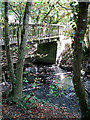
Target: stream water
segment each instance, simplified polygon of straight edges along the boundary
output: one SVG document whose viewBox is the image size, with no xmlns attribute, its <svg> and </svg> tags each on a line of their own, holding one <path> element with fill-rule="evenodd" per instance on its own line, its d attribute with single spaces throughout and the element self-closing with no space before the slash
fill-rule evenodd
<svg viewBox="0 0 90 120">
<path fill-rule="evenodd" d="M 34 67 L 29 67 L 25 69 L 28 73 L 29 73 L 27 78 L 30 84 L 28 85 L 28 83 L 24 84 L 24 86 L 23 91 L 27 93 L 31 93 L 31 91 L 33 91 L 35 96 L 38 98 L 50 103 L 51 104 L 52 104 L 58 107 L 66 107 L 66 109 L 74 115 L 78 114 L 77 115 L 79 118 L 80 116 L 80 111 L 79 106 L 76 95 L 74 89 L 72 81 L 72 74 L 71 72 L 67 72 L 63 70 L 55 64 L 51 65 L 37 65 L 39 66 L 34 65 Z M 32 87 L 31 83 L 32 85 L 35 80 L 35 78 L 37 82 L 37 86 Z M 26 89 L 25 85 L 28 86 L 27 89 Z"/>
<path fill-rule="evenodd" d="M 53 66 L 53 67 L 55 71 L 55 76 L 57 84 L 59 88 L 72 89 L 73 89 L 72 77 L 72 73 L 70 72 L 65 71 L 61 69 L 61 68 L 57 66 Z"/>
</svg>

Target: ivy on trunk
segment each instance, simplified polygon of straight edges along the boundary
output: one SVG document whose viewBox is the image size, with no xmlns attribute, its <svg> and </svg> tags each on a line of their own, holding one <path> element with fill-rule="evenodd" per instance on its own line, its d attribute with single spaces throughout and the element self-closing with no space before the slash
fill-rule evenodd
<svg viewBox="0 0 90 120">
<path fill-rule="evenodd" d="M 88 109 L 86 101 L 85 92 L 84 86 L 81 80 L 81 62 L 82 58 L 81 60 L 82 56 L 82 41 L 83 41 L 87 26 L 87 15 L 88 11 L 87 13 L 88 7 L 88 3 L 84 2 L 80 2 L 79 4 L 79 8 L 78 15 L 76 31 L 74 39 L 74 52 L 73 67 L 73 82 L 76 93 L 78 98 L 79 98 L 79 102 L 82 116 L 82 119 L 86 120 L 86 118 L 87 120 L 89 116 Z"/>
</svg>

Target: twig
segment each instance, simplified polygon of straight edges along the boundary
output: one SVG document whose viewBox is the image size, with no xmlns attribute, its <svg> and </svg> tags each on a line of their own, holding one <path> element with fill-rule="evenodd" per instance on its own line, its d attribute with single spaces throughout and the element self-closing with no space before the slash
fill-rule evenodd
<svg viewBox="0 0 90 120">
<path fill-rule="evenodd" d="M 88 91 L 85 87 L 85 91 L 90 95 L 90 91 Z"/>
<path fill-rule="evenodd" d="M 46 15 L 46 17 L 45 15 L 42 21 L 43 22 L 50 13 L 52 11 L 53 7 L 53 4 L 50 9 Z"/>
<path fill-rule="evenodd" d="M 59 6 L 67 10 L 69 10 L 67 8 L 59 4 L 61 3 L 57 2 Z"/>
<path fill-rule="evenodd" d="M 21 15 L 22 15 L 22 11 L 21 6 L 20 6 L 22 2 L 21 2 L 19 6 L 20 8 Z"/>
<path fill-rule="evenodd" d="M 11 9 L 17 16 L 18 18 L 19 16 L 19 14 L 14 10 L 13 9 L 11 4 L 9 3 Z"/>
</svg>

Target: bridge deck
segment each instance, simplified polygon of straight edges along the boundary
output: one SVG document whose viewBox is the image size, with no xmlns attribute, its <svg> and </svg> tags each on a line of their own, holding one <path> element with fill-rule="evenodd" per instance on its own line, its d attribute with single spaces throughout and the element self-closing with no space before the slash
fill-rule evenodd
<svg viewBox="0 0 90 120">
<path fill-rule="evenodd" d="M 48 42 L 55 41 L 59 40 L 60 36 L 55 36 L 51 37 L 47 37 L 41 38 L 36 38 L 28 39 L 27 42 L 38 43 L 44 43 Z M 12 44 L 16 44 L 17 42 L 17 38 L 13 38 L 15 39 L 11 39 L 9 43 Z M 4 43 L 3 39 L 0 39 L 0 46 L 4 45 Z"/>
<path fill-rule="evenodd" d="M 57 25 L 53 24 L 45 24 L 47 25 L 39 24 L 29 24 L 28 35 L 28 41 L 36 43 L 47 42 L 55 41 L 57 39 L 58 41 L 59 37 L 63 34 L 63 31 L 64 27 L 56 24 Z M 9 32 L 10 44 L 17 43 L 17 38 L 18 24 L 13 23 L 15 24 L 10 24 L 9 27 Z M 2 37 L 3 33 L 3 29 L 0 29 L 1 34 L 0 37 L 0 46 L 3 45 L 4 45 L 3 36 Z M 22 25 L 20 29 L 20 35 L 21 33 Z"/>
</svg>

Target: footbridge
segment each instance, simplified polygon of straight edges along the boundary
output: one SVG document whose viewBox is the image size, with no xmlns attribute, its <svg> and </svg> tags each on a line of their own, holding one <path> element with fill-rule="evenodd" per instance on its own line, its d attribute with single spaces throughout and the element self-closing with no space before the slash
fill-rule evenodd
<svg viewBox="0 0 90 120">
<path fill-rule="evenodd" d="M 28 36 L 27 43 L 32 43 L 36 44 L 36 43 L 38 44 L 37 48 L 37 52 L 40 54 L 46 55 L 46 57 L 41 59 L 42 58 L 38 59 L 37 60 L 37 61 L 42 62 L 44 62 L 55 63 L 56 59 L 57 49 L 57 43 L 58 39 L 60 42 L 60 38 L 63 34 L 64 27 L 60 25 L 54 24 L 28 24 Z M 13 23 L 9 25 L 9 41 L 10 45 L 13 44 L 20 44 L 21 40 L 21 39 L 19 36 L 19 41 L 18 41 L 17 37 L 18 39 L 18 27 L 19 29 L 20 31 L 19 30 L 19 35 L 20 37 L 21 36 L 20 33 L 21 35 L 22 25 L 20 28 L 19 27 L 19 25 L 15 23 Z M 4 45 L 4 40 L 3 33 L 4 29 L 2 27 L 0 30 L 1 35 L 0 36 L 0 46 Z"/>
<path fill-rule="evenodd" d="M 28 37 L 27 42 L 42 43 L 44 43 L 54 41 L 59 40 L 61 35 L 63 35 L 63 33 L 64 27 L 60 25 L 54 24 L 27 24 L 29 25 L 28 32 Z M 11 23 L 9 26 L 9 34 L 10 44 L 15 43 L 17 43 L 17 35 L 18 27 L 19 25 L 15 23 Z M 3 34 L 4 29 L 1 27 L 0 28 L 0 46 L 3 45 L 4 45 L 4 41 Z M 22 26 L 21 24 L 20 31 L 22 30 Z M 20 41 L 20 38 L 19 39 Z"/>
</svg>

